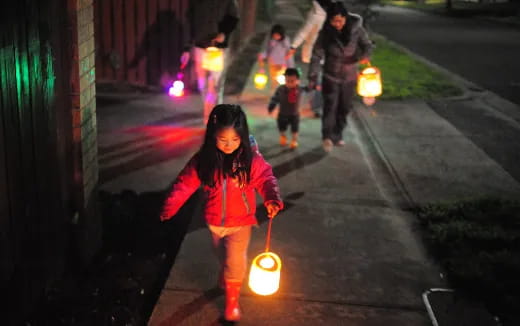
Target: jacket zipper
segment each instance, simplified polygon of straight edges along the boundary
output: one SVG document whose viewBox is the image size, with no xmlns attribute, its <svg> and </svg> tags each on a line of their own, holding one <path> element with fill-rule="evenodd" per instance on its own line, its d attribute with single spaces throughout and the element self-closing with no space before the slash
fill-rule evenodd
<svg viewBox="0 0 520 326">
<path fill-rule="evenodd" d="M 249 204 L 247 200 L 247 198 L 245 192 L 242 192 L 242 196 L 244 203 L 246 207 L 247 214 L 251 213 L 250 212 L 250 209 Z"/>
<path fill-rule="evenodd" d="M 223 183 L 223 187 L 222 194 L 223 192 L 222 209 L 222 215 L 221 226 L 224 226 L 225 224 L 226 203 L 227 185 L 227 177 L 225 177 Z"/>
</svg>

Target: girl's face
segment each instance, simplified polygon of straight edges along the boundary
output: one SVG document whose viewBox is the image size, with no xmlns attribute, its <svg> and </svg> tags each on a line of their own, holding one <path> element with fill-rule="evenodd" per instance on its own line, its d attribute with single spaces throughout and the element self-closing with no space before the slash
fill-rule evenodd
<svg viewBox="0 0 520 326">
<path fill-rule="evenodd" d="M 281 40 L 282 36 L 278 33 L 273 33 L 272 35 L 272 39 L 276 40 L 277 41 Z"/>
<path fill-rule="evenodd" d="M 341 31 L 343 28 L 346 22 L 346 17 L 341 15 L 335 15 L 330 19 L 330 23 L 336 30 Z"/>
<path fill-rule="evenodd" d="M 216 147 L 221 151 L 226 154 L 230 154 L 234 152 L 234 151 L 238 149 L 241 143 L 241 138 L 233 127 L 229 127 L 218 130 L 216 134 Z"/>
</svg>

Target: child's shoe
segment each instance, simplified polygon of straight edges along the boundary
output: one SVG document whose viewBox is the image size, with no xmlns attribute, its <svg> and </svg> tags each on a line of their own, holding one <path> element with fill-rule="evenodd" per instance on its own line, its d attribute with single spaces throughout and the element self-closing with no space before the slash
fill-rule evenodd
<svg viewBox="0 0 520 326">
<path fill-rule="evenodd" d="M 287 144 L 287 137 L 284 135 L 280 135 L 280 137 L 279 141 L 281 146 L 286 146 Z"/>
<path fill-rule="evenodd" d="M 296 140 L 292 140 L 290 144 L 290 149 L 296 149 L 298 146 L 298 142 Z"/>
</svg>

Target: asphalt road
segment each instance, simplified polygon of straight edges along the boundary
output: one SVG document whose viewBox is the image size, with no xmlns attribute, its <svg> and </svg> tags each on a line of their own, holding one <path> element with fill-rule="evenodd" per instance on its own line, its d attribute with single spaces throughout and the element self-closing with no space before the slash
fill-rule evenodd
<svg viewBox="0 0 520 326">
<path fill-rule="evenodd" d="M 515 103 L 520 105 L 520 28 L 473 18 L 446 17 L 398 7 L 385 6 L 373 8 L 380 13 L 376 20 L 370 23 L 372 30 L 403 46 L 437 64 L 488 90 Z"/>
</svg>

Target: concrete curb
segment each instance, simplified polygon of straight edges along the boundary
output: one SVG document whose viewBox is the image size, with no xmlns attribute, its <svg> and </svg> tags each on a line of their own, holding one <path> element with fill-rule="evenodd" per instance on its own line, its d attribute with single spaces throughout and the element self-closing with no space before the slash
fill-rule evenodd
<svg viewBox="0 0 520 326">
<path fill-rule="evenodd" d="M 361 114 L 358 113 L 359 108 L 355 107 L 352 111 L 352 120 L 357 129 L 361 131 L 361 134 L 359 140 L 367 158 L 371 161 L 370 163 L 377 166 L 379 171 L 372 169 L 373 173 L 376 174 L 378 179 L 382 181 L 382 186 L 386 189 L 382 190 L 390 198 L 392 202 L 396 202 L 398 207 L 404 210 L 419 206 L 412 198 L 406 187 L 384 151 L 377 138 L 371 129 L 368 123 Z M 380 170 L 384 170 L 386 176 L 381 174 Z M 392 190 L 392 188 L 398 191 L 396 195 Z M 371 155 L 370 152 L 375 152 L 375 155 Z"/>
</svg>

